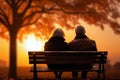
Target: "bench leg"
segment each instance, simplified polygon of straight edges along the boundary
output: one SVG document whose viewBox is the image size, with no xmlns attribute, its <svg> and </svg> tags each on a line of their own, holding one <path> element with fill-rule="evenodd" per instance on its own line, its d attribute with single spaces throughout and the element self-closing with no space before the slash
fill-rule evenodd
<svg viewBox="0 0 120 80">
<path fill-rule="evenodd" d="M 103 73 L 103 80 L 105 80 L 105 70 Z"/>
<path fill-rule="evenodd" d="M 57 80 L 61 79 L 62 73 L 64 72 L 54 72 L 55 77 Z"/>
<path fill-rule="evenodd" d="M 34 80 L 37 80 L 37 72 L 34 72 Z"/>
<path fill-rule="evenodd" d="M 100 71 L 98 71 L 98 80 L 100 80 Z"/>
<path fill-rule="evenodd" d="M 101 74 L 103 78 L 102 80 L 106 80 L 105 77 L 105 72 L 102 72 L 98 71 L 98 80 L 101 80 Z"/>
</svg>

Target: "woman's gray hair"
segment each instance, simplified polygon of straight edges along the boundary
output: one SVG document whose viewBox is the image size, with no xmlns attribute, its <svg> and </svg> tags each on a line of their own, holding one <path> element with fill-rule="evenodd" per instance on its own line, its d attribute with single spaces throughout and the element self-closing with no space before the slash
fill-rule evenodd
<svg viewBox="0 0 120 80">
<path fill-rule="evenodd" d="M 64 33 L 62 29 L 60 28 L 56 28 L 53 32 L 52 36 L 55 37 L 64 37 L 65 34 Z"/>
</svg>

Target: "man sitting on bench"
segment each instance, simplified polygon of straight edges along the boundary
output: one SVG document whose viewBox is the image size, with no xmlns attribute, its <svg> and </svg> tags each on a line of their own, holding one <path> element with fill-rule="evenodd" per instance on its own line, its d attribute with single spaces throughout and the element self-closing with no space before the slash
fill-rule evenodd
<svg viewBox="0 0 120 80">
<path fill-rule="evenodd" d="M 95 41 L 88 38 L 85 34 L 85 32 L 86 32 L 84 27 L 83 26 L 79 26 L 75 29 L 76 35 L 74 39 L 75 40 L 72 40 L 69 44 L 69 45 L 71 48 L 72 49 L 74 50 L 72 51 L 97 51 L 96 45 Z M 75 68 L 86 69 L 91 69 L 93 65 L 91 64 L 81 64 L 77 65 L 71 65 L 71 68 Z M 83 71 L 81 75 L 83 79 L 86 79 L 87 75 L 87 71 Z M 78 76 L 78 72 L 72 72 L 73 77 L 77 77 Z"/>
</svg>

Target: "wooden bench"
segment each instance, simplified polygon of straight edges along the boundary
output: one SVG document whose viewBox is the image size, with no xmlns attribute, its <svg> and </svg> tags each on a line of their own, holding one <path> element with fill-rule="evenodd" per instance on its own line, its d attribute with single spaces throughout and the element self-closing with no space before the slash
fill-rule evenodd
<svg viewBox="0 0 120 80">
<path fill-rule="evenodd" d="M 29 64 L 33 64 L 33 65 L 30 71 L 33 72 L 34 76 L 34 80 L 37 80 L 37 72 L 52 72 L 59 71 L 68 72 L 76 71 L 78 72 L 85 71 L 92 72 L 90 71 L 94 72 L 97 72 L 98 76 L 98 80 L 102 80 L 100 78 L 102 77 L 102 79 L 105 80 L 105 72 L 106 70 L 104 68 L 104 64 L 106 63 L 107 57 L 107 51 L 30 51 L 28 52 L 29 56 Z M 60 70 L 52 69 L 54 70 L 47 68 L 41 68 L 39 67 L 38 69 L 37 64 L 84 64 L 82 63 L 98 65 L 98 68 L 88 69 L 83 69 L 85 70 L 81 69 L 58 69 Z M 100 75 L 102 74 L 102 76 Z"/>
</svg>

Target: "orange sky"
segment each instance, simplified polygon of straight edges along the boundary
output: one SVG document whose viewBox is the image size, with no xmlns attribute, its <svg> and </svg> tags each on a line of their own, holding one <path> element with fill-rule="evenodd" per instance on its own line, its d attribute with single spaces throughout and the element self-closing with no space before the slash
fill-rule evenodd
<svg viewBox="0 0 120 80">
<path fill-rule="evenodd" d="M 85 26 L 86 30 L 86 35 L 88 35 L 88 37 L 95 40 L 97 45 L 98 50 L 101 51 L 101 50 L 104 51 L 102 50 L 108 51 L 108 59 L 110 59 L 112 64 L 118 61 L 120 61 L 120 41 L 119 43 L 120 39 L 120 35 L 118 35 L 114 34 L 114 33 L 111 28 L 110 29 L 107 25 L 104 30 L 103 32 L 99 27 L 93 27 L 95 26 L 86 27 L 89 25 L 83 24 Z M 17 54 L 18 52 L 17 57 L 18 57 L 17 61 L 17 65 L 20 66 L 29 66 L 28 59 L 27 49 L 26 51 L 25 49 L 25 45 L 21 43 L 18 40 L 17 42 L 18 46 L 17 47 Z M 9 58 L 9 51 L 8 53 L 9 47 L 9 41 L 0 38 L 0 61 L 1 59 L 3 60 L 7 62 L 8 62 Z M 74 34 L 74 30 L 64 30 L 65 32 L 65 36 L 66 42 L 70 42 L 74 37 L 75 36 Z"/>
</svg>

